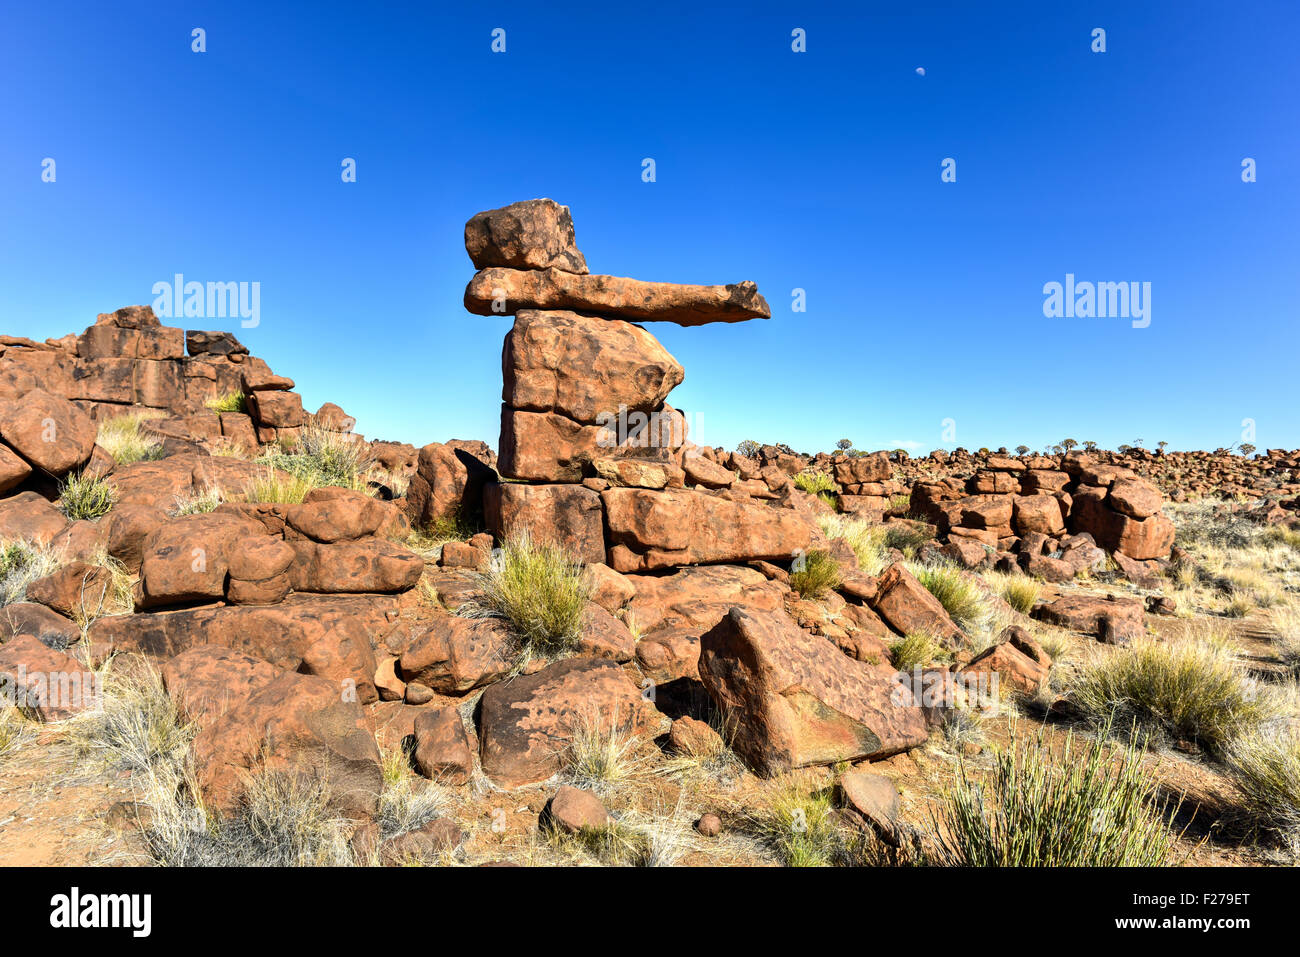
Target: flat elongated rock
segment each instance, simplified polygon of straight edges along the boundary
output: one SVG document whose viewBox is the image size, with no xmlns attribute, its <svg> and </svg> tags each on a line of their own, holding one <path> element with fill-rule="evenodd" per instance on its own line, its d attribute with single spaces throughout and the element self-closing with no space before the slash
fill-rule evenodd
<svg viewBox="0 0 1300 957">
<path fill-rule="evenodd" d="M 800 630 L 784 611 L 753 612 L 733 607 L 720 623 L 701 637 L 700 677 L 714 700 L 734 724 L 733 747 L 759 772 L 769 776 L 800 767 L 887 756 L 916 746 L 927 740 L 927 725 L 921 708 L 906 701 L 892 667 L 856 661 L 844 655 L 831 643 Z"/>
<path fill-rule="evenodd" d="M 617 414 L 620 407 L 648 411 L 659 407 L 672 389 L 684 380 L 684 370 L 651 334 L 631 323 L 582 315 L 566 311 L 521 310 L 504 342 L 502 361 L 504 383 L 502 399 L 511 408 L 543 412 L 558 412 L 581 423 L 596 423 L 601 413 Z"/>
<path fill-rule="evenodd" d="M 579 482 L 587 470 L 595 471 L 594 460 L 615 455 L 637 455 L 654 462 L 671 464 L 671 452 L 685 440 L 685 430 L 676 413 L 669 408 L 646 415 L 634 412 L 636 433 L 625 435 L 617 422 L 585 425 L 558 413 L 518 411 L 503 405 L 502 414 L 499 468 L 502 475 L 534 482 Z"/>
<path fill-rule="evenodd" d="M 692 490 L 649 490 L 630 488 L 611 488 L 602 493 L 610 543 L 624 548 L 620 551 L 611 550 L 610 565 L 620 572 L 651 570 L 678 565 L 760 560 L 789 561 L 797 550 L 807 550 L 813 542 L 814 529 L 810 521 L 796 510 L 739 502 Z M 619 567 L 633 563 L 640 567 Z"/>
<path fill-rule="evenodd" d="M 525 309 L 570 310 L 635 321 L 668 321 L 685 327 L 717 322 L 738 322 L 754 318 L 770 318 L 770 308 L 753 282 L 714 286 L 654 282 L 604 275 L 577 275 L 554 268 L 528 271 L 497 267 L 480 270 L 467 286 L 464 301 L 467 311 L 483 316 L 510 315 Z"/>
</svg>

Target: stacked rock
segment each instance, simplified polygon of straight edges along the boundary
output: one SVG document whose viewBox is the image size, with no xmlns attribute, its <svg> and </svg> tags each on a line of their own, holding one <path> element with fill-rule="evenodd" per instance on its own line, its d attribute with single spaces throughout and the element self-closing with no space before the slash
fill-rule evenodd
<svg viewBox="0 0 1300 957">
<path fill-rule="evenodd" d="M 503 401 L 498 471 L 511 482 L 488 485 L 483 496 L 488 525 L 500 540 L 522 531 L 569 548 L 586 563 L 604 562 L 622 573 L 724 561 L 785 560 L 812 542 L 812 524 L 794 510 L 756 503 L 743 494 L 726 494 L 736 476 L 697 454 L 687 439 L 685 416 L 666 402 L 669 392 L 684 380 L 683 368 L 639 322 L 662 321 L 687 326 L 770 317 L 770 309 L 752 282 L 721 286 L 680 285 L 590 274 L 576 243 L 570 210 L 549 199 L 536 199 L 477 214 L 465 226 L 466 249 L 479 271 L 466 288 L 465 308 L 479 315 L 513 315 L 515 322 L 503 345 Z"/>
</svg>

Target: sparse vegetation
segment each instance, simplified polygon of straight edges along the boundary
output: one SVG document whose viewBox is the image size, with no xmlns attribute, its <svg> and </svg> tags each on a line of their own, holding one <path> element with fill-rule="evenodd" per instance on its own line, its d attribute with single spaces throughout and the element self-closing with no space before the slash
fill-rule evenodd
<svg viewBox="0 0 1300 957">
<path fill-rule="evenodd" d="M 306 490 L 324 486 L 335 486 L 360 491 L 370 491 L 369 476 L 374 464 L 367 446 L 354 435 L 334 432 L 315 425 L 302 427 L 296 446 L 291 450 L 272 448 L 255 461 L 287 473 L 297 479 Z"/>
<path fill-rule="evenodd" d="M 32 737 L 31 724 L 18 708 L 6 702 L 0 692 L 0 757 L 17 750 Z"/>
<path fill-rule="evenodd" d="M 1180 740 L 1195 741 L 1216 755 L 1223 755 L 1234 740 L 1256 729 L 1269 714 L 1268 700 L 1237 665 L 1232 651 L 1220 637 L 1192 637 L 1166 642 L 1144 639 L 1110 654 L 1099 655 L 1082 667 L 1071 688 L 1071 700 L 1080 711 L 1098 726 L 1135 723 L 1156 738 L 1174 742 Z"/>
<path fill-rule="evenodd" d="M 989 780 L 975 780 L 963 762 L 958 783 L 948 792 L 934 820 L 938 862 L 951 866 L 1006 867 L 1113 866 L 1160 866 L 1167 862 L 1178 834 L 1173 831 L 1174 809 L 1156 799 L 1156 785 L 1143 767 L 1141 745 L 1132 741 L 1117 755 L 1098 738 L 1080 747 L 1073 735 L 1068 735 L 1060 754 L 1054 754 L 1040 738 L 1023 742 L 1014 739 L 1010 749 L 998 752 L 994 770 Z"/>
<path fill-rule="evenodd" d="M 939 655 L 940 646 L 934 637 L 924 633 L 911 633 L 892 643 L 889 648 L 891 663 L 898 671 L 910 671 L 916 667 L 927 665 Z"/>
<path fill-rule="evenodd" d="M 246 396 L 238 392 L 229 392 L 205 402 L 205 407 L 211 411 L 219 413 L 242 413 L 246 411 Z"/>
<path fill-rule="evenodd" d="M 160 442 L 143 434 L 141 429 L 142 421 L 166 415 L 162 410 L 141 410 L 108 419 L 99 424 L 96 442 L 120 465 L 127 465 L 139 461 L 161 459 L 163 450 Z"/>
<path fill-rule="evenodd" d="M 847 842 L 845 830 L 837 823 L 829 791 L 806 794 L 792 786 L 775 793 L 767 805 L 751 813 L 747 827 L 773 848 L 782 863 L 791 867 L 821 867 L 844 863 Z"/>
<path fill-rule="evenodd" d="M 0 542 L 0 606 L 25 601 L 27 586 L 32 582 L 53 573 L 61 564 L 60 560 L 48 546 L 42 546 L 22 539 L 13 539 Z"/>
<path fill-rule="evenodd" d="M 169 509 L 169 514 L 174 517 L 197 514 L 209 513 L 215 510 L 225 500 L 222 491 L 214 487 L 209 487 L 175 496 L 173 508 Z"/>
<path fill-rule="evenodd" d="M 60 486 L 59 507 L 70 521 L 99 519 L 110 511 L 116 501 L 116 492 L 103 478 L 82 472 L 68 477 Z"/>
<path fill-rule="evenodd" d="M 921 584 L 938 599 L 954 622 L 964 630 L 977 630 L 986 622 L 991 613 L 984 595 L 973 579 L 956 566 L 944 563 L 916 565 L 910 569 Z"/>
<path fill-rule="evenodd" d="M 814 550 L 797 561 L 790 575 L 790 585 L 803 599 L 817 599 L 839 586 L 841 580 L 838 562 L 826 551 Z"/>
<path fill-rule="evenodd" d="M 302 503 L 307 493 L 320 485 L 314 484 L 310 479 L 268 467 L 264 474 L 253 479 L 245 486 L 244 493 L 245 500 L 249 502 L 287 504 Z"/>
<path fill-rule="evenodd" d="M 1016 611 L 1027 616 L 1036 603 L 1041 592 L 1041 583 L 1026 575 L 1008 574 L 986 572 L 983 577 L 993 587 L 994 591 Z"/>
<path fill-rule="evenodd" d="M 460 613 L 497 615 L 507 620 L 520 643 L 527 652 L 544 656 L 562 654 L 571 648 L 581 635 L 583 618 L 590 591 L 579 560 L 565 549 L 553 545 L 536 543 L 525 533 L 509 539 L 494 557 L 490 570 L 477 576 L 485 599 L 480 607 L 461 606 Z"/>
<path fill-rule="evenodd" d="M 1300 738 L 1294 730 L 1283 727 L 1262 730 L 1238 738 L 1229 750 L 1227 759 L 1241 797 L 1242 808 L 1252 827 L 1273 837 L 1293 856 L 1300 855 Z"/>
</svg>

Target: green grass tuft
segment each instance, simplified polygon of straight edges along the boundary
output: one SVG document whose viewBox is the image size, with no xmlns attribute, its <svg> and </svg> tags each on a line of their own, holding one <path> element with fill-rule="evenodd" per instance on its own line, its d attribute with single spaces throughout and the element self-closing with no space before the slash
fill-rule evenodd
<svg viewBox="0 0 1300 957">
<path fill-rule="evenodd" d="M 813 599 L 820 598 L 840 585 L 841 580 L 839 564 L 827 551 L 816 550 L 806 554 L 796 561 L 795 566 L 790 575 L 790 585 L 803 599 Z"/>
<path fill-rule="evenodd" d="M 572 553 L 558 546 L 534 543 L 525 532 L 509 540 L 494 553 L 489 571 L 478 576 L 484 596 L 481 606 L 468 611 L 497 615 L 507 620 L 521 645 L 527 652 L 548 656 L 565 653 L 581 638 L 584 614 L 590 595 L 590 586 L 583 574 L 581 563 Z"/>
<path fill-rule="evenodd" d="M 99 519 L 110 511 L 116 500 L 116 492 L 105 480 L 99 477 L 80 473 L 69 476 L 60 486 L 59 507 L 70 521 Z"/>
</svg>

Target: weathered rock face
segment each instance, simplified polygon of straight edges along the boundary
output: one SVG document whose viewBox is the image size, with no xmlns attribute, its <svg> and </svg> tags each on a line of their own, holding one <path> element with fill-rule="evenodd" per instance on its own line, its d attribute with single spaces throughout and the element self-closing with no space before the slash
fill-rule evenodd
<svg viewBox="0 0 1300 957">
<path fill-rule="evenodd" d="M 359 704 L 345 699 L 336 683 L 314 676 L 284 673 L 200 728 L 193 745 L 199 782 L 209 805 L 225 813 L 237 807 L 250 771 L 298 774 L 327 787 L 333 807 L 350 816 L 364 818 L 375 815 L 382 783 L 379 752 Z"/>
<path fill-rule="evenodd" d="M 952 643 L 959 643 L 962 638 L 961 631 L 952 621 L 943 606 L 899 561 L 888 567 L 878 578 L 876 596 L 870 602 L 872 609 L 900 635 L 923 634 Z"/>
<path fill-rule="evenodd" d="M 735 322 L 770 317 L 770 308 L 752 281 L 722 286 L 705 286 L 654 282 L 604 275 L 577 275 L 557 269 L 525 270 L 493 267 L 481 270 L 468 284 L 464 300 L 467 311 L 481 316 L 512 315 L 522 309 L 568 310 L 634 321 L 665 321 L 688 327 L 714 322 Z"/>
<path fill-rule="evenodd" d="M 587 274 L 586 260 L 576 246 L 574 226 L 569 209 L 549 199 L 535 199 L 518 202 L 502 208 L 478 213 L 467 222 L 465 228 L 465 246 L 476 269 L 495 267 L 538 270 L 552 267 L 575 274 Z"/>
<path fill-rule="evenodd" d="M 195 723 L 206 724 L 243 702 L 283 674 L 283 670 L 261 659 L 227 648 L 210 645 L 198 645 L 166 661 L 160 670 L 164 685 L 182 717 Z"/>
<path fill-rule="evenodd" d="M 732 607 L 741 607 L 756 613 L 777 611 L 782 607 L 783 590 L 755 569 L 728 565 L 683 567 L 670 575 L 638 575 L 624 577 L 634 594 L 628 606 L 628 620 L 634 622 L 642 636 L 635 649 L 637 661 L 643 672 L 659 683 L 683 677 L 696 678 L 701 635 L 718 624 Z"/>
<path fill-rule="evenodd" d="M 654 491 L 629 488 L 611 488 L 602 493 L 611 548 L 608 564 L 619 572 L 647 571 L 681 565 L 759 560 L 788 561 L 799 551 L 811 548 L 816 530 L 807 518 L 795 510 L 759 505 L 689 490 Z"/>
<path fill-rule="evenodd" d="M 1075 491 L 1070 512 L 1070 524 L 1074 531 L 1091 533 L 1099 546 L 1109 551 L 1120 551 L 1131 558 L 1141 560 L 1166 557 L 1173 544 L 1175 529 L 1168 517 L 1158 512 L 1143 518 L 1137 518 L 1111 507 L 1109 490 L 1099 486 L 1084 486 Z M 1125 505 L 1130 510 L 1148 505 L 1150 497 L 1130 486 L 1120 489 Z M 1140 506 L 1133 506 L 1133 501 L 1142 502 Z"/>
<path fill-rule="evenodd" d="M 602 729 L 613 728 L 628 734 L 642 734 L 657 730 L 662 716 L 645 700 L 617 663 L 606 659 L 570 658 L 555 663 L 532 675 L 493 685 L 484 692 L 480 706 L 480 757 L 484 772 L 498 785 L 511 788 L 544 781 L 561 769 L 561 757 L 579 721 L 599 721 Z"/>
<path fill-rule="evenodd" d="M 631 410 L 652 411 L 660 407 L 670 391 L 684 380 L 684 370 L 652 335 L 631 323 L 563 312 L 521 310 L 505 342 L 502 361 L 504 382 L 502 400 L 511 408 L 536 412 L 557 412 L 579 423 L 596 424 L 603 413 L 613 417 L 621 407 Z"/>
<path fill-rule="evenodd" d="M 423 526 L 437 520 L 453 519 L 459 516 L 468 520 L 481 511 L 483 490 L 486 484 L 496 480 L 494 457 L 483 443 L 453 440 L 447 443 L 430 443 L 419 451 L 416 473 L 411 479 L 406 498 L 407 514 L 414 525 Z"/>
<path fill-rule="evenodd" d="M 1101 641 L 1112 644 L 1127 644 L 1144 633 L 1144 605 L 1137 600 L 1087 595 L 1062 595 L 1052 602 L 1036 606 L 1031 613 L 1034 618 L 1097 637 Z"/>
<path fill-rule="evenodd" d="M 484 498 L 487 526 L 501 542 L 524 532 L 536 543 L 561 546 L 576 555 L 585 563 L 599 563 L 605 560 L 603 509 L 599 493 L 579 485 L 528 485 L 516 483 L 501 483 L 487 486 Z"/>
<path fill-rule="evenodd" d="M 447 695 L 459 695 L 500 679 L 511 669 L 515 656 L 515 645 L 506 626 L 500 619 L 471 619 L 446 616 L 430 621 L 399 656 L 398 673 L 406 683 L 419 683 L 437 693 Z"/>
<path fill-rule="evenodd" d="M 897 702 L 905 699 L 892 668 L 882 664 L 874 666 L 848 658 L 828 642 L 803 632 L 784 612 L 750 613 L 734 607 L 720 623 L 701 638 L 700 677 L 719 707 L 736 718 L 733 745 L 757 771 L 770 776 L 793 768 L 886 756 L 924 743 L 928 727 L 921 708 Z"/>
<path fill-rule="evenodd" d="M 68 718 L 97 705 L 95 675 L 66 653 L 50 648 L 37 637 L 29 634 L 13 637 L 0 646 L 0 699 L 18 704 L 44 721 L 56 721 Z"/>
</svg>

